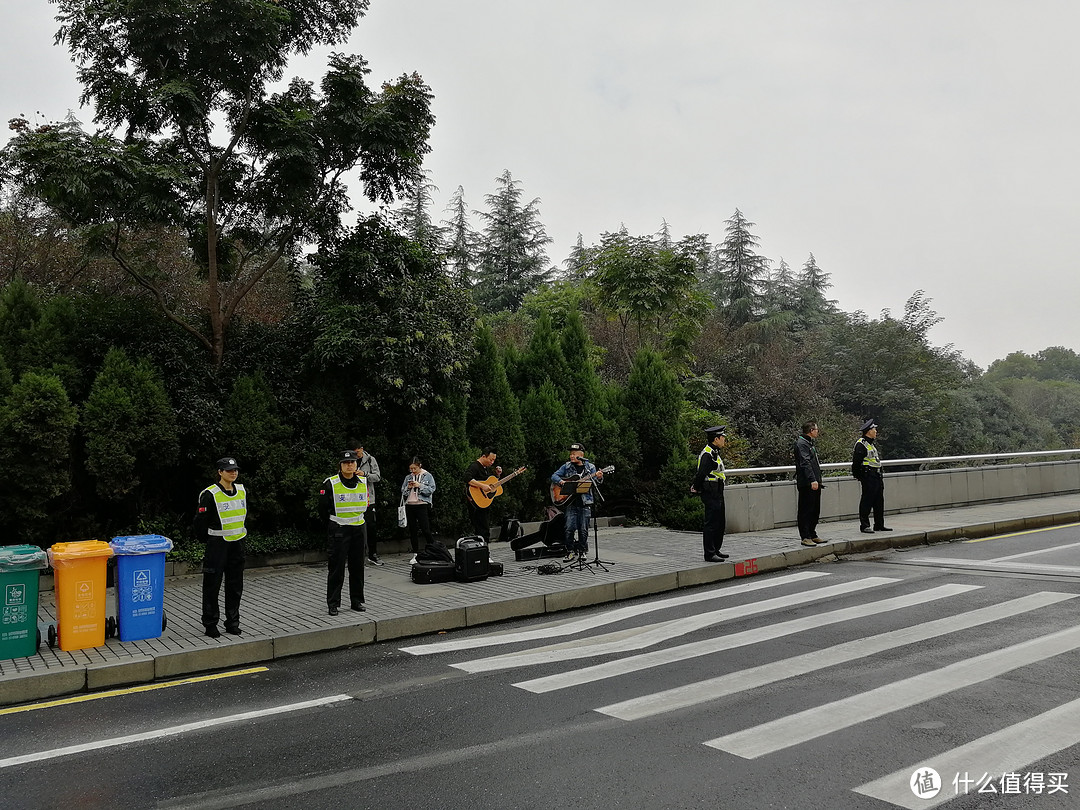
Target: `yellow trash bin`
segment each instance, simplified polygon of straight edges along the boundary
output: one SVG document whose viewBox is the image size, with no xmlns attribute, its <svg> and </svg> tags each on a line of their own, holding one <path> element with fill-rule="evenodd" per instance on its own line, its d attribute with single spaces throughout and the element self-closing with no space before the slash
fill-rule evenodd
<svg viewBox="0 0 1080 810">
<path fill-rule="evenodd" d="M 49 560 L 55 574 L 54 585 L 58 616 L 58 642 L 61 650 L 70 651 L 99 646 L 105 643 L 106 617 L 106 561 L 114 552 L 107 542 L 100 541 L 56 542 L 48 551 Z"/>
</svg>

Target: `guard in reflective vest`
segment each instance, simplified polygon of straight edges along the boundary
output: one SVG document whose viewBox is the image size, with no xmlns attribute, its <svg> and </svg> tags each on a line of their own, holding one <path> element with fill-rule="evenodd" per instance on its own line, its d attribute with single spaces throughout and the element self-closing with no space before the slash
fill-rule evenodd
<svg viewBox="0 0 1080 810">
<path fill-rule="evenodd" d="M 865 533 L 872 533 L 876 531 L 893 531 L 884 525 L 883 481 L 880 455 L 875 443 L 877 435 L 877 426 L 871 418 L 862 425 L 862 436 L 854 446 L 851 473 L 861 484 L 861 497 L 859 507 L 860 530 Z M 874 518 L 874 527 L 870 526 L 870 514 L 872 510 Z"/>
<path fill-rule="evenodd" d="M 200 492 L 193 528 L 194 537 L 206 543 L 203 562 L 202 619 L 206 635 L 212 638 L 219 638 L 219 594 L 224 579 L 225 631 L 230 634 L 241 635 L 239 608 L 243 589 L 245 523 L 248 509 L 245 486 L 235 483 L 239 473 L 236 458 L 226 457 L 217 461 L 218 481 Z"/>
<path fill-rule="evenodd" d="M 366 479 L 357 474 L 358 458 L 354 450 L 344 451 L 339 464 L 339 473 L 324 480 L 319 495 L 320 514 L 327 521 L 328 539 L 327 605 L 329 616 L 338 615 L 346 568 L 349 574 L 350 602 L 353 610 L 364 611 L 364 574 L 366 535 L 364 515 L 368 506 L 368 489 Z"/>
<path fill-rule="evenodd" d="M 720 449 L 726 444 L 725 425 L 706 428 L 707 444 L 699 454 L 697 472 L 690 490 L 701 497 L 705 510 L 705 517 L 703 531 L 703 550 L 705 562 L 722 562 L 730 556 L 721 551 L 725 530 L 726 517 L 724 497 L 724 488 L 726 476 L 724 464 L 720 456 Z"/>
</svg>

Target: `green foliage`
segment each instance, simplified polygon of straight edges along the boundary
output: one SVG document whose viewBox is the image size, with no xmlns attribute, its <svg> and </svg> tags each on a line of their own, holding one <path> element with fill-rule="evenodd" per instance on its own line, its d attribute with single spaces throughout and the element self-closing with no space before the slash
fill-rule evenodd
<svg viewBox="0 0 1080 810">
<path fill-rule="evenodd" d="M 1028 355 L 1021 351 L 1010 353 L 1006 358 L 994 361 L 985 374 L 986 379 L 997 382 L 1009 379 L 1020 379 L 1029 378 L 1041 380 L 1054 380 L 1080 382 L 1080 356 L 1074 351 L 1064 347 L 1056 346 L 1045 349 L 1032 355 Z"/>
<path fill-rule="evenodd" d="M 726 235 L 724 240 L 716 249 L 716 273 L 706 281 L 716 303 L 723 307 L 726 315 L 735 326 L 750 322 L 760 313 L 763 302 L 763 284 L 768 275 L 768 259 L 756 253 L 760 240 L 749 231 L 756 223 L 749 222 L 737 208 L 731 218 L 726 221 Z"/>
<path fill-rule="evenodd" d="M 223 361 L 226 335 L 242 300 L 302 242 L 312 242 L 337 232 L 340 214 L 349 207 L 343 173 L 356 169 L 369 200 L 387 203 L 412 185 L 429 146 L 431 92 L 417 74 L 405 75 L 373 92 L 366 83 L 370 70 L 362 57 L 330 53 L 327 72 L 318 86 L 299 79 L 281 83 L 290 58 L 345 41 L 367 7 L 367 0 L 291 0 L 282 4 L 258 0 L 221 0 L 210 3 L 175 0 L 143 4 L 58 0 L 59 40 L 69 46 L 83 89 L 82 101 L 93 106 L 99 131 L 88 135 L 73 121 L 34 127 L 22 118 L 14 121 L 15 136 L 3 151 L 3 164 L 20 187 L 69 222 L 83 227 L 87 248 L 109 256 L 134 282 L 152 294 L 162 313 L 208 350 L 216 369 Z M 171 226 L 184 231 L 206 284 L 185 288 L 186 298 L 177 306 L 168 291 L 169 268 L 132 249 L 140 228 Z"/>
<path fill-rule="evenodd" d="M 0 408 L 0 501 L 0 522 L 6 537 L 17 537 L 23 542 L 51 542 L 50 530 L 58 527 L 70 512 L 70 502 L 65 499 L 71 488 L 70 450 L 72 437 L 79 417 L 60 380 L 53 376 L 30 371 L 23 374 Z"/>
<path fill-rule="evenodd" d="M 441 391 L 460 385 L 466 373 L 474 313 L 466 291 L 450 282 L 430 253 L 387 228 L 376 216 L 362 220 L 351 234 L 332 249 L 323 248 L 314 260 L 319 271 L 306 315 L 313 330 L 310 359 L 317 371 L 341 374 L 364 409 L 420 408 Z"/>
<path fill-rule="evenodd" d="M 483 312 L 513 311 L 518 309 L 526 295 L 534 290 L 548 278 L 546 245 L 551 243 L 539 216 L 539 198 L 522 204 L 521 182 L 514 180 L 508 170 L 496 178 L 497 191 L 484 197 L 489 210 L 478 212 L 485 225 L 479 240 L 477 282 L 473 289 L 476 302 Z"/>
<path fill-rule="evenodd" d="M 637 437 L 640 456 L 636 472 L 638 478 L 647 481 L 656 481 L 663 467 L 673 458 L 682 454 L 684 432 L 681 420 L 683 410 L 684 392 L 674 374 L 657 353 L 648 349 L 642 349 L 635 356 L 632 370 L 623 393 L 623 400 L 628 421 L 621 427 Z"/>
<path fill-rule="evenodd" d="M 486 445 L 495 447 L 501 458 L 515 466 L 524 463 L 524 437 L 518 403 L 512 392 L 496 345 L 490 329 L 482 321 L 477 328 L 474 340 L 474 353 L 469 372 L 469 387 L 470 395 L 467 406 L 467 436 L 470 446 L 479 453 Z"/>
<path fill-rule="evenodd" d="M 114 348 L 107 354 L 103 365 L 95 379 L 84 407 L 81 421 L 86 443 L 86 468 L 96 477 L 98 494 L 107 499 L 121 499 L 141 489 L 173 464 L 177 458 L 178 444 L 174 413 L 156 369 L 145 357 L 133 364 L 123 350 Z"/>
<path fill-rule="evenodd" d="M 521 420 L 525 428 L 525 453 L 533 475 L 522 484 L 527 486 L 530 480 L 535 482 L 524 500 L 526 521 L 538 514 L 547 496 L 550 476 L 567 458 L 567 449 L 574 439 L 570 432 L 566 410 L 554 385 L 550 381 L 546 381 L 537 388 L 531 389 L 525 397 L 521 406 Z"/>
</svg>

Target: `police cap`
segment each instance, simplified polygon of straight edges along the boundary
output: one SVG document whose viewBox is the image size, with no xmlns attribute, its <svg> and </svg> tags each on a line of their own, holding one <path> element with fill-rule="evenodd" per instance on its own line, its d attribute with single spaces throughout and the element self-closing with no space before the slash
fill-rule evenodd
<svg viewBox="0 0 1080 810">
<path fill-rule="evenodd" d="M 861 432 L 864 434 L 870 430 L 878 426 L 872 418 L 864 422 L 861 428 Z"/>
<path fill-rule="evenodd" d="M 716 435 L 724 436 L 726 429 L 726 425 L 722 425 L 718 426 L 710 427 L 705 429 L 706 436 L 718 436 Z"/>
<path fill-rule="evenodd" d="M 348 450 L 343 452 L 339 463 L 352 462 L 359 463 L 359 458 L 355 451 L 351 450 Z"/>
<path fill-rule="evenodd" d="M 217 469 L 220 471 L 229 471 L 238 470 L 238 465 L 236 459 L 231 457 L 225 457 L 217 460 Z"/>
</svg>

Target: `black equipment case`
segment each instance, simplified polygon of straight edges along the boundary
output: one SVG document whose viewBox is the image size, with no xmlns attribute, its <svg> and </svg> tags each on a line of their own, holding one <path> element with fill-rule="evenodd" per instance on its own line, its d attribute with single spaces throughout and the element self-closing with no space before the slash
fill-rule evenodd
<svg viewBox="0 0 1080 810">
<path fill-rule="evenodd" d="M 458 581 L 465 582 L 484 580 L 489 576 L 489 550 L 483 538 L 476 536 L 467 536 L 458 540 L 455 549 L 455 577 Z"/>
<path fill-rule="evenodd" d="M 429 561 L 419 560 L 411 565 L 411 577 L 413 582 L 419 584 L 430 584 L 448 582 L 455 580 L 455 564 L 447 561 Z"/>
</svg>

